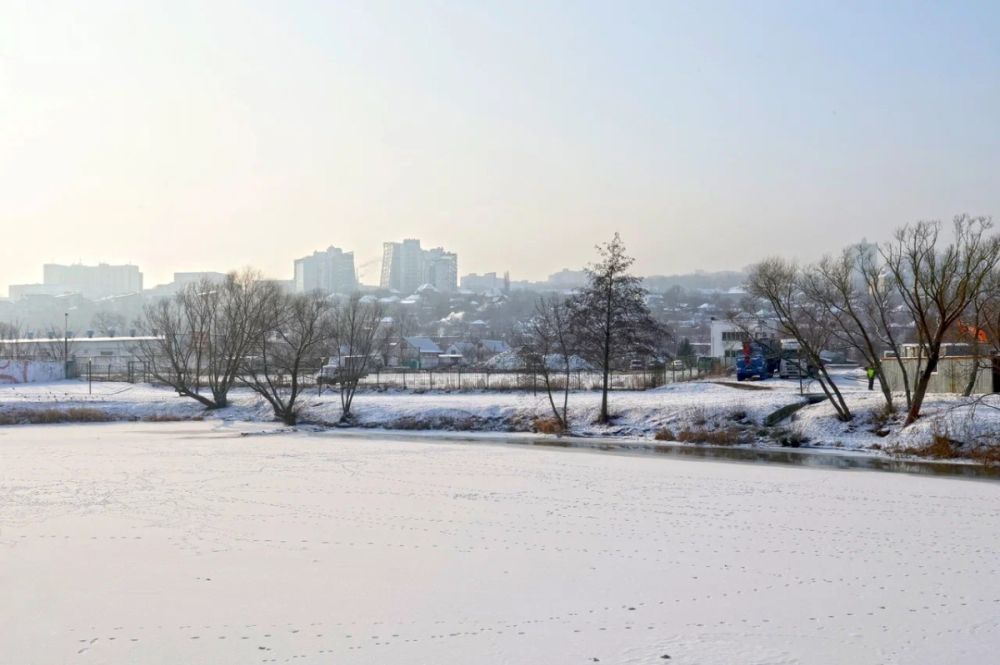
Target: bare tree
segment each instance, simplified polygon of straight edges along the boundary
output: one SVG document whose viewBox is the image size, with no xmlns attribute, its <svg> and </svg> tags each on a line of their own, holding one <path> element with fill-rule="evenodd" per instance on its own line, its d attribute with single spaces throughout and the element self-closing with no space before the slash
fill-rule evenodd
<svg viewBox="0 0 1000 665">
<path fill-rule="evenodd" d="M 153 338 L 141 340 L 138 345 L 138 351 L 153 378 L 172 387 L 179 395 L 192 398 L 209 408 L 214 408 L 217 404 L 209 397 L 201 394 L 200 383 L 205 362 L 204 355 L 204 339 L 210 323 L 199 318 L 200 309 L 189 307 L 190 299 L 182 292 L 173 298 L 164 298 L 146 305 L 140 327 Z M 197 291 L 197 287 L 191 284 L 185 291 Z"/>
<path fill-rule="evenodd" d="M 158 339 L 139 343 L 139 350 L 154 377 L 174 388 L 180 395 L 193 398 L 208 408 L 222 408 L 229 404 L 228 396 L 251 349 L 258 341 L 269 320 L 277 286 L 262 279 L 260 274 L 249 269 L 238 273 L 230 273 L 221 284 L 206 280 L 190 285 L 171 299 L 163 299 L 146 307 L 143 327 Z M 203 380 L 208 394 L 201 391 Z"/>
<path fill-rule="evenodd" d="M 304 389 L 303 379 L 306 372 L 313 371 L 322 364 L 322 357 L 328 354 L 333 334 L 333 310 L 329 300 L 321 294 L 286 295 L 275 290 L 266 295 L 272 300 L 270 306 L 265 309 L 266 323 L 260 328 L 258 340 L 251 348 L 252 355 L 245 358 L 239 382 L 254 391 L 269 403 L 277 419 L 288 425 L 297 425 L 301 408 L 299 398 Z"/>
<path fill-rule="evenodd" d="M 993 270 L 978 295 L 969 306 L 966 316 L 958 321 L 958 339 L 969 344 L 972 360 L 963 396 L 968 397 L 973 393 L 980 371 L 992 369 L 993 357 L 997 352 L 997 341 L 994 336 L 991 346 L 991 331 L 1000 316 L 1000 272 Z"/>
<path fill-rule="evenodd" d="M 895 329 L 899 323 L 895 314 L 898 305 L 901 301 L 890 272 L 886 268 L 876 247 L 874 252 L 869 244 L 861 244 L 855 251 L 856 267 L 861 277 L 866 293 L 863 303 L 865 312 L 864 318 L 870 322 L 872 333 L 890 353 L 900 373 L 904 391 L 907 409 L 909 409 L 912 401 L 911 379 L 905 362 L 902 357 L 901 341 Z M 882 374 L 880 365 L 878 375 Z"/>
<path fill-rule="evenodd" d="M 101 336 L 109 336 L 115 333 L 121 332 L 126 326 L 126 320 L 124 316 L 107 310 L 100 310 L 93 315 L 91 319 L 91 325 L 96 333 Z"/>
<path fill-rule="evenodd" d="M 335 321 L 335 336 L 338 347 L 339 357 L 338 375 L 342 410 L 341 422 L 349 422 L 352 417 L 351 407 L 360 381 L 367 373 L 381 347 L 381 338 L 386 333 L 382 325 L 383 309 L 377 302 L 367 302 L 358 294 L 354 294 L 337 311 Z"/>
<path fill-rule="evenodd" d="M 597 247 L 601 260 L 587 268 L 588 284 L 571 299 L 573 327 L 577 334 L 582 355 L 602 369 L 602 396 L 599 422 L 606 425 L 610 420 L 608 405 L 609 381 L 613 363 L 634 352 L 653 352 L 658 338 L 665 333 L 658 322 L 653 318 L 645 301 L 646 290 L 641 286 L 641 279 L 628 272 L 635 260 L 628 255 L 619 234 L 615 233 L 611 241 Z"/>
<path fill-rule="evenodd" d="M 818 383 L 840 419 L 846 422 L 853 417 L 840 390 L 830 376 L 820 353 L 830 338 L 830 331 L 833 325 L 829 311 L 812 303 L 804 295 L 801 287 L 802 273 L 796 265 L 783 259 L 775 257 L 762 261 L 751 268 L 747 281 L 747 291 L 750 296 L 766 302 L 774 313 L 781 327 L 799 343 L 801 353 L 816 370 Z"/>
<path fill-rule="evenodd" d="M 23 336 L 23 332 L 22 328 L 18 322 L 14 321 L 13 322 L 5 323 L 0 322 L 0 358 L 16 359 L 22 357 L 23 353 L 23 345 L 21 341 Z"/>
<path fill-rule="evenodd" d="M 538 372 L 542 376 L 551 409 L 560 429 L 565 432 L 569 430 L 568 409 L 568 399 L 571 382 L 572 363 L 576 350 L 577 342 L 572 323 L 572 309 L 565 298 L 554 295 L 549 297 L 540 297 L 536 303 L 535 316 L 528 322 L 528 334 L 522 353 L 529 367 Z M 557 407 L 553 392 L 559 388 L 555 385 L 553 369 L 562 374 L 562 406 Z"/>
<path fill-rule="evenodd" d="M 1000 259 L 1000 238 L 989 234 L 993 224 L 990 218 L 961 215 L 954 218 L 954 241 L 943 247 L 939 247 L 940 221 L 921 222 L 901 228 L 895 234 L 894 240 L 879 247 L 887 268 L 891 273 L 904 303 L 915 321 L 921 355 L 926 351 L 927 363 L 918 373 L 904 426 L 911 424 L 918 418 L 932 375 L 936 371 L 942 345 L 948 332 L 981 293 L 988 278 Z"/>
<path fill-rule="evenodd" d="M 397 304 L 388 313 L 391 320 L 386 322 L 379 336 L 379 346 L 378 351 L 384 365 L 389 365 L 391 356 L 399 353 L 403 337 L 415 334 L 419 327 L 419 321 L 411 309 Z M 384 317 L 387 311 L 382 308 Z"/>
<path fill-rule="evenodd" d="M 892 390 L 882 369 L 881 338 L 879 334 L 881 308 L 878 302 L 871 302 L 873 295 L 868 291 L 862 269 L 864 253 L 871 253 L 873 248 L 863 245 L 846 248 L 838 257 L 825 257 L 816 265 L 802 271 L 800 281 L 803 294 L 818 310 L 828 314 L 834 326 L 829 330 L 832 336 L 859 354 L 868 366 L 874 369 L 888 409 L 893 410 Z"/>
</svg>

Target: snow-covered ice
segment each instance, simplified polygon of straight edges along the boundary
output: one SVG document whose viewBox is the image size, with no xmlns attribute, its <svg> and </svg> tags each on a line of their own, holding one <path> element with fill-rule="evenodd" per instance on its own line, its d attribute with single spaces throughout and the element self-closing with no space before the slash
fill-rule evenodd
<svg viewBox="0 0 1000 665">
<path fill-rule="evenodd" d="M 883 664 L 993 663 L 1000 648 L 1000 484 L 880 473 L 682 460 L 469 443 L 421 442 L 286 432 L 268 426 L 216 422 L 0 427 L 0 663 L 477 663 Z"/>
</svg>

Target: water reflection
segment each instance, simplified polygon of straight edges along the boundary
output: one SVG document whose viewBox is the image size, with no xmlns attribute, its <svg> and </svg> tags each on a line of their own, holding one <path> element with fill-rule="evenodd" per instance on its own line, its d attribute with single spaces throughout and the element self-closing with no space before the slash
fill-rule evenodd
<svg viewBox="0 0 1000 665">
<path fill-rule="evenodd" d="M 566 445 L 614 452 L 647 453 L 683 458 L 692 458 L 757 463 L 772 463 L 796 466 L 842 469 L 870 470 L 912 474 L 994 480 L 1000 480 L 1000 467 L 989 467 L 977 464 L 948 463 L 854 454 L 845 454 L 819 450 L 730 447 L 672 444 L 659 444 L 651 446 L 624 443 L 584 441 L 576 445 L 572 443 Z M 549 440 L 533 440 L 532 445 L 553 445 Z"/>
</svg>

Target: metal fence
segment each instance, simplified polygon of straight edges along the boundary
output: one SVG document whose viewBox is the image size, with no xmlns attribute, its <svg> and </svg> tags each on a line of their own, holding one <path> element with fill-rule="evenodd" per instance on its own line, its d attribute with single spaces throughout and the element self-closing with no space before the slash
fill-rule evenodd
<svg viewBox="0 0 1000 665">
<path fill-rule="evenodd" d="M 359 386 L 363 388 L 380 389 L 441 390 L 536 390 L 544 388 L 544 377 L 539 373 L 514 370 L 488 370 L 450 368 L 432 369 L 394 369 L 373 371 L 361 380 Z M 636 370 L 612 372 L 609 378 L 609 388 L 616 390 L 643 390 L 657 387 L 669 383 L 699 377 L 698 370 Z M 569 377 L 570 388 L 574 390 L 593 390 L 601 387 L 604 378 L 599 371 L 573 371 Z M 560 373 L 550 374 L 550 382 L 560 390 L 565 386 L 566 376 Z"/>
<path fill-rule="evenodd" d="M 466 391 L 487 390 L 544 390 L 544 378 L 540 373 L 518 370 L 488 370 L 460 368 L 428 369 L 388 368 L 373 370 L 359 381 L 359 388 L 363 390 L 379 390 L 392 389 Z M 94 382 L 158 383 L 146 362 L 125 357 L 96 357 L 88 359 L 78 359 L 75 364 L 75 376 L 83 380 Z M 644 390 L 675 382 L 699 378 L 704 373 L 697 369 L 674 370 L 660 369 L 617 371 L 610 374 L 610 388 L 614 390 Z M 569 377 L 570 388 L 574 390 L 594 390 L 601 388 L 603 377 L 600 371 L 572 371 Z M 300 377 L 300 384 L 318 390 L 330 390 L 328 386 L 320 387 L 315 380 L 320 368 L 305 370 Z M 550 380 L 555 388 L 563 389 L 566 379 L 563 373 L 550 374 Z M 276 383 L 286 383 L 288 378 L 278 376 Z"/>
</svg>

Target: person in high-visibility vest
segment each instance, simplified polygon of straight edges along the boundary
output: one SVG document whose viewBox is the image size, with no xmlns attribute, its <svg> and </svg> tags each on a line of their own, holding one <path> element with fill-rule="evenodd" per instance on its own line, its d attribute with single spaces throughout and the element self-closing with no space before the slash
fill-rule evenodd
<svg viewBox="0 0 1000 665">
<path fill-rule="evenodd" d="M 870 391 L 874 390 L 874 383 L 876 376 L 876 369 L 870 366 L 866 368 L 866 373 L 868 380 L 868 390 Z"/>
</svg>

